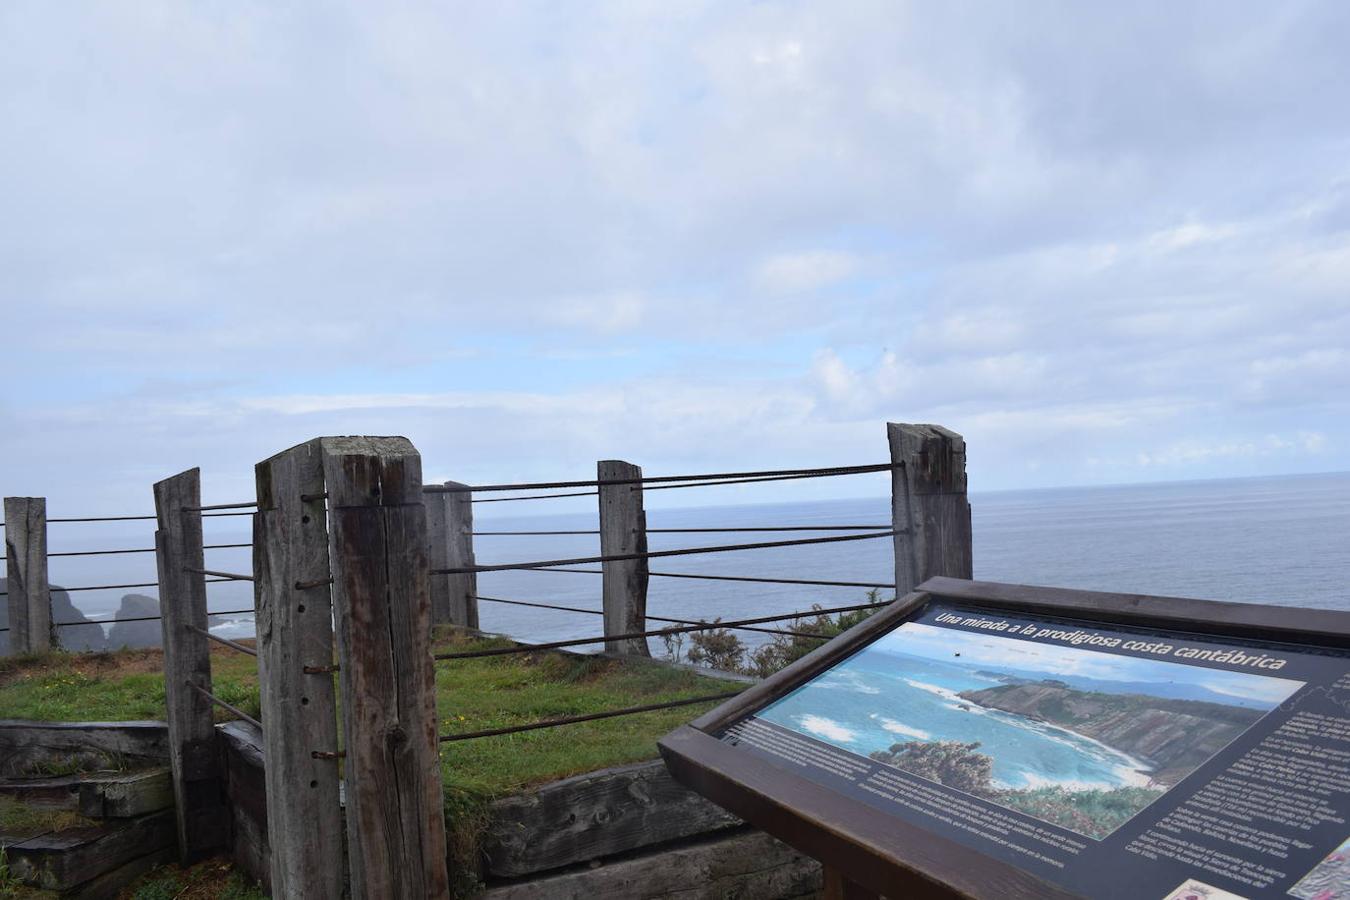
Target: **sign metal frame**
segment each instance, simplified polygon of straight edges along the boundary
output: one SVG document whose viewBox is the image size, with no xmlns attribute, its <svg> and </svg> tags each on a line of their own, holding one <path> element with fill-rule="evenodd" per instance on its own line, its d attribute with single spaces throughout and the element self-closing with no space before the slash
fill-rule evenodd
<svg viewBox="0 0 1350 900">
<path fill-rule="evenodd" d="M 1072 898 L 1080 895 L 1007 862 L 856 801 L 791 771 L 764 765 L 757 758 L 713 736 L 731 724 L 761 710 L 837 664 L 869 642 L 925 611 L 931 603 L 952 603 L 996 613 L 1060 617 L 1108 626 L 1127 626 L 1177 631 L 1196 637 L 1243 639 L 1350 651 L 1350 612 L 972 581 L 936 576 L 863 622 L 779 672 L 661 739 L 657 744 L 667 767 L 675 779 L 759 828 L 824 863 L 833 881 L 852 884 L 844 896 L 867 896 L 866 892 L 911 898 L 990 897 Z"/>
</svg>

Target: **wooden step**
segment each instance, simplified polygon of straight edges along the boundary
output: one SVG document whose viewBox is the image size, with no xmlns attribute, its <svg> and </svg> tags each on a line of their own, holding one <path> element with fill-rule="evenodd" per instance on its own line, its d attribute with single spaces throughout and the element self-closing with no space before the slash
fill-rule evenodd
<svg viewBox="0 0 1350 900">
<path fill-rule="evenodd" d="M 134 771 L 87 773 L 62 776 L 23 778 L 0 778 L 0 795 L 32 807 L 45 810 L 72 810 L 90 818 L 123 818 L 137 816 L 171 807 L 174 802 L 170 772 L 166 766 Z"/>
<path fill-rule="evenodd" d="M 48 890 L 72 891 L 149 856 L 173 850 L 176 840 L 176 829 L 173 809 L 167 809 L 132 818 L 111 820 L 94 827 L 73 829 L 41 835 L 9 844 L 6 848 L 6 857 L 11 874 L 26 884 Z"/>
</svg>

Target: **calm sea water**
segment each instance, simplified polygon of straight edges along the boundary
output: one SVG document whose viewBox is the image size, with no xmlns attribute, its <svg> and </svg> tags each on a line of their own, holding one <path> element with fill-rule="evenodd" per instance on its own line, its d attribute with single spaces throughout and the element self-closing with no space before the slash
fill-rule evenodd
<svg viewBox="0 0 1350 900">
<path fill-rule="evenodd" d="M 1188 596 L 1256 603 L 1350 609 L 1350 473 L 1106 487 L 1049 489 L 972 494 L 975 576 L 981 579 L 1093 589 Z M 894 577 L 891 542 L 879 540 L 652 560 L 653 571 L 888 582 Z M 765 585 L 652 577 L 648 613 L 681 618 L 748 617 L 865 601 L 864 589 Z M 889 527 L 889 499 L 872 499 L 648 510 L 649 527 L 871 524 Z M 599 575 L 527 572 L 481 574 L 481 595 L 600 609 Z M 598 634 L 600 616 L 515 607 L 482 602 L 482 627 L 537 642 Z M 476 550 L 480 564 L 597 555 L 599 537 L 591 536 L 477 537 Z M 52 581 L 63 585 L 154 581 L 153 556 L 60 558 L 52 562 Z M 147 536 L 123 532 L 114 538 L 88 530 L 97 526 L 52 525 L 51 550 L 153 545 Z M 482 530 L 563 530 L 596 528 L 594 513 L 481 518 Z M 650 547 L 658 549 L 816 536 L 807 534 L 651 535 Z M 248 584 L 211 584 L 212 610 L 245 609 L 253 604 Z M 109 618 L 125 590 L 71 594 L 75 603 L 94 617 Z M 247 519 L 218 518 L 208 522 L 208 543 L 247 541 Z M 208 552 L 209 568 L 250 572 L 248 550 L 221 550 Z M 252 633 L 246 617 L 221 629 L 228 634 Z M 547 500 L 519 506 L 547 511 Z M 747 644 L 763 639 L 745 633 Z"/>
</svg>

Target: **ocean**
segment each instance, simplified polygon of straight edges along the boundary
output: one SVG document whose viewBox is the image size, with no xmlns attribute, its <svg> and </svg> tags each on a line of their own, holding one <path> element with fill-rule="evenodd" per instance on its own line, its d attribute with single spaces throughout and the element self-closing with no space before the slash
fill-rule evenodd
<svg viewBox="0 0 1350 900">
<path fill-rule="evenodd" d="M 972 493 L 974 576 L 986 580 L 1350 610 L 1350 473 L 1312 475 Z M 894 578 L 891 541 L 883 539 L 653 560 L 653 571 L 884 582 Z M 741 618 L 865 602 L 865 589 L 705 581 L 652 577 L 648 613 L 679 618 Z M 862 524 L 890 527 L 889 498 L 662 508 L 666 496 L 653 490 L 647 498 L 649 528 Z M 600 609 L 599 575 L 527 572 L 482 573 L 478 591 L 485 596 Z M 482 603 L 482 627 L 530 641 L 578 638 L 600 633 L 600 616 Z M 474 546 L 480 564 L 598 555 L 597 535 L 572 536 L 479 536 Z M 153 555 L 53 558 L 50 579 L 60 585 L 154 582 Z M 476 527 L 482 530 L 554 531 L 595 529 L 595 511 L 549 515 L 550 501 L 480 505 Z M 48 538 L 51 551 L 153 546 L 147 523 L 53 524 Z M 806 533 L 654 534 L 649 547 L 660 549 L 818 536 Z M 72 601 L 93 618 L 110 619 L 126 590 L 71 593 Z M 251 585 L 222 583 L 209 585 L 212 610 L 238 610 L 252 607 Z M 247 542 L 248 518 L 207 519 L 207 543 Z M 208 568 L 250 573 L 248 549 L 208 551 Z M 216 630 L 224 636 L 251 635 L 249 616 L 235 616 Z M 508 506 L 540 512 L 533 515 L 497 515 Z M 743 641 L 754 647 L 766 637 L 742 632 Z M 729 488 L 707 488 L 710 499 Z M 153 596 L 154 587 L 133 589 Z"/>
</svg>

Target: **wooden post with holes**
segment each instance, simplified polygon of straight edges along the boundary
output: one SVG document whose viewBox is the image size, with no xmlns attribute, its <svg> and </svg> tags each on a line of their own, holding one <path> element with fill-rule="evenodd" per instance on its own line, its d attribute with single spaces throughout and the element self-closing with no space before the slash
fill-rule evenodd
<svg viewBox="0 0 1350 900">
<path fill-rule="evenodd" d="M 337 437 L 321 439 L 330 526 L 330 547 L 345 752 L 346 810 L 351 895 L 358 900 L 391 897 L 444 898 L 449 897 L 432 659 L 430 645 L 431 608 L 426 530 L 419 453 L 405 437 Z"/>
<path fill-rule="evenodd" d="M 601 556 L 647 553 L 648 547 L 642 485 L 633 481 L 642 477 L 641 467 L 619 460 L 598 461 L 597 470 Z M 639 559 L 602 562 L 603 626 L 606 635 L 646 631 L 646 605 L 649 576 L 647 559 Z M 637 638 L 605 642 L 606 651 L 639 656 L 651 656 L 646 639 Z M 610 481 L 627 483 L 605 484 Z"/>
<path fill-rule="evenodd" d="M 166 710 L 180 860 L 191 864 L 226 845 L 230 827 L 229 812 L 223 801 L 223 770 L 217 747 L 211 705 L 203 693 L 212 691 L 211 666 L 208 640 L 204 633 L 208 626 L 201 510 L 200 469 L 194 468 L 154 484 L 157 529 L 155 538 L 162 634 Z"/>
<path fill-rule="evenodd" d="M 474 567 L 472 498 L 467 485 L 448 480 L 444 486 L 461 490 L 425 493 L 424 500 L 426 505 L 429 558 L 431 569 Z M 433 577 L 430 584 L 434 624 L 450 624 L 473 629 L 479 629 L 476 572 Z"/>
<path fill-rule="evenodd" d="M 54 643 L 47 564 L 46 500 L 40 497 L 5 497 L 4 501 L 6 566 L 9 622 L 9 647 L 12 655 L 50 651 Z"/>
<path fill-rule="evenodd" d="M 276 455 L 255 466 L 258 511 L 254 517 L 254 582 L 261 712 L 264 723 L 265 778 L 272 895 L 279 898 L 330 898 L 342 896 L 343 874 L 338 761 L 331 756 L 316 759 L 314 752 L 333 754 L 338 748 L 333 665 L 332 605 L 322 449 L 317 438 Z"/>
<path fill-rule="evenodd" d="M 966 456 L 963 436 L 937 425 L 887 423 L 892 465 L 892 505 L 894 536 L 896 596 L 903 596 L 931 577 L 942 576 L 966 579 L 972 578 L 972 541 L 970 504 L 967 499 Z"/>
</svg>

